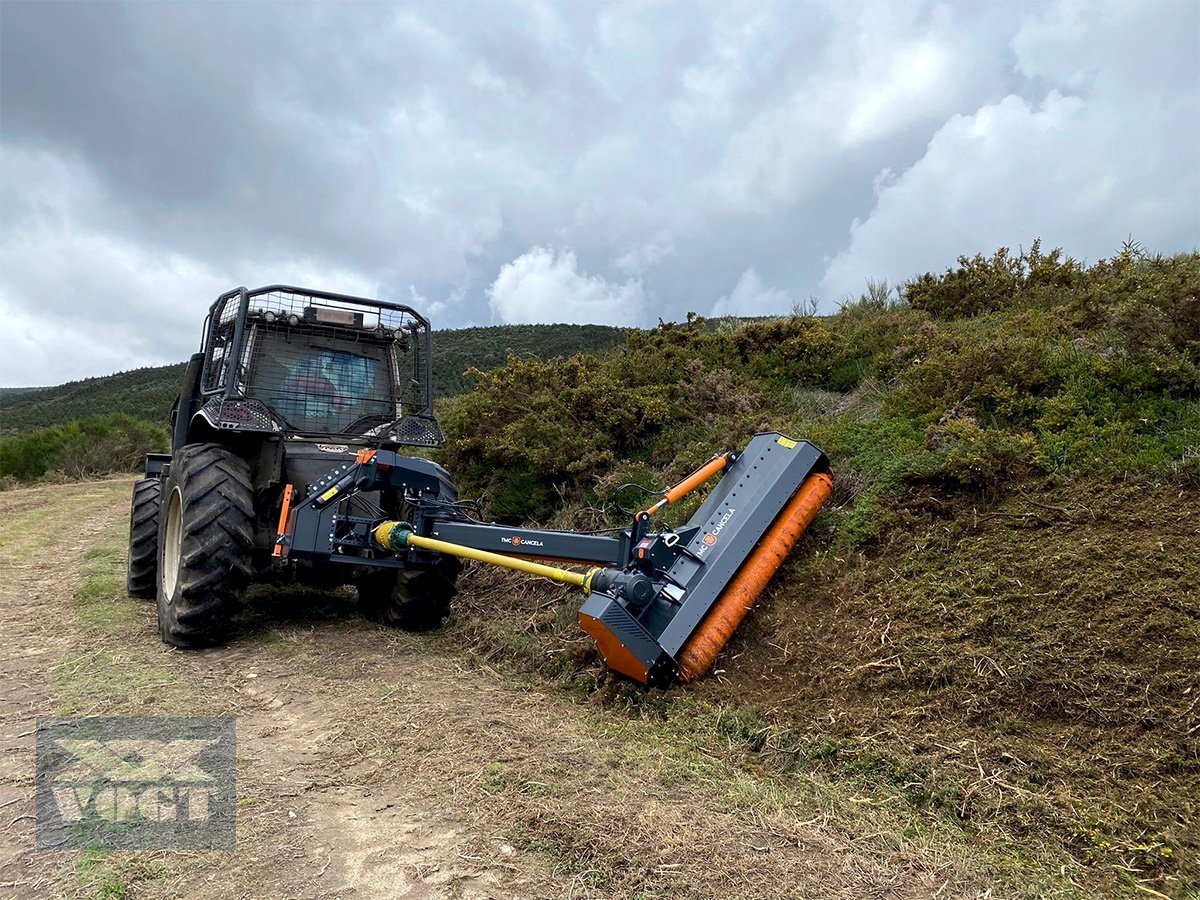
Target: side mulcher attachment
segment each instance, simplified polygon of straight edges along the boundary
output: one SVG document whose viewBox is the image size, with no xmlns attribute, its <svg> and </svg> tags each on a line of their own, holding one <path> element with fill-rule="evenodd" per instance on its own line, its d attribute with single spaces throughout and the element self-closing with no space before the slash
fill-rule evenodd
<svg viewBox="0 0 1200 900">
<path fill-rule="evenodd" d="M 595 640 L 610 667 L 642 683 L 660 683 L 676 675 L 686 682 L 706 674 L 771 578 L 832 493 L 832 476 L 824 456 L 813 444 L 793 441 L 778 434 L 759 434 L 741 454 L 728 454 L 725 474 L 684 528 L 672 533 L 646 536 L 638 545 L 638 552 L 665 557 L 662 548 L 675 557 L 655 573 L 653 590 L 645 599 L 625 589 L 621 578 L 592 579 L 592 592 L 579 611 L 580 624 Z"/>
<path fill-rule="evenodd" d="M 664 684 L 677 677 L 686 682 L 703 676 L 831 494 L 833 477 L 824 454 L 812 444 L 771 432 L 756 435 L 742 452 L 719 454 L 636 517 L 617 537 L 509 527 L 472 521 L 459 503 L 446 501 L 447 474 L 433 463 L 401 457 L 387 451 L 363 451 L 355 465 L 338 469 L 313 487 L 281 523 L 276 552 L 285 557 L 314 558 L 368 566 L 417 567 L 434 565 L 442 554 L 474 559 L 580 586 L 588 595 L 579 612 L 579 624 L 594 640 L 609 667 L 644 684 Z M 350 496 L 383 489 L 402 489 L 413 521 L 381 520 L 352 515 Z M 719 473 L 724 475 L 684 527 L 650 533 L 650 518 Z M 533 560 L 596 563 L 584 574 Z"/>
</svg>

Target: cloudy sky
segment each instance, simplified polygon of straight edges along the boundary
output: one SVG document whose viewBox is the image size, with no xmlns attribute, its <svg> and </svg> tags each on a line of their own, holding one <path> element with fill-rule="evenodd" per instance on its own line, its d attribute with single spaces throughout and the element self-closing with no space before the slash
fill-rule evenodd
<svg viewBox="0 0 1200 900">
<path fill-rule="evenodd" d="M 283 282 L 412 302 L 442 327 L 513 322 L 589 322 L 642 325 L 686 315 L 780 313 L 813 296 L 829 311 L 872 278 L 896 281 L 951 264 L 958 254 L 1027 245 L 1035 237 L 1090 261 L 1111 255 L 1128 236 L 1164 253 L 1200 245 L 1200 4 L 1187 0 L 1140 3 L 506 3 L 353 4 L 27 3 L 5 0 L 0 18 L 0 385 L 42 384 L 183 359 L 194 348 L 206 306 L 227 287 Z"/>
</svg>

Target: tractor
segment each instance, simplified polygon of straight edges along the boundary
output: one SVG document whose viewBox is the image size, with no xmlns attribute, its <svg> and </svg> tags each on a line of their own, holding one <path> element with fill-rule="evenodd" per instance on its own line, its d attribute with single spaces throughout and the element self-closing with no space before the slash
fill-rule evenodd
<svg viewBox="0 0 1200 900">
<path fill-rule="evenodd" d="M 135 483 L 132 496 L 127 588 L 131 596 L 156 599 L 160 637 L 178 648 L 199 648 L 223 643 L 251 582 L 296 582 L 322 587 L 354 584 L 365 616 L 409 631 L 436 628 L 448 617 L 463 558 L 505 567 L 580 587 L 587 596 L 577 616 L 610 668 L 647 685 L 699 678 L 707 670 L 832 492 L 832 472 L 818 447 L 774 432 L 756 435 L 742 451 L 719 453 L 621 527 L 597 534 L 515 527 L 483 521 L 479 504 L 464 501 L 446 469 L 409 449 L 436 450 L 445 440 L 433 412 L 430 321 L 405 305 L 275 284 L 226 292 L 209 309 L 200 350 L 190 358 L 170 417 L 171 453 L 147 455 L 145 477 Z M 685 527 L 650 531 L 652 516 L 720 476 Z"/>
<path fill-rule="evenodd" d="M 279 511 L 296 487 L 312 484 L 365 448 L 440 447 L 444 439 L 433 413 L 430 322 L 408 306 L 278 285 L 251 291 L 241 287 L 219 297 L 208 312 L 200 351 L 191 357 L 170 416 L 171 454 L 149 454 L 145 478 L 135 483 L 132 500 L 127 589 L 132 596 L 157 599 L 160 633 L 166 643 L 189 649 L 223 642 L 243 593 L 252 581 L 285 577 L 318 587 L 354 583 L 363 612 L 372 618 L 409 629 L 434 628 L 448 616 L 460 563 L 452 557 L 415 561 L 403 568 L 354 567 L 282 561 L 273 555 Z M 360 494 L 354 501 L 354 511 L 404 516 L 403 491 L 383 490 Z M 428 478 L 439 501 L 456 502 L 458 494 L 446 471 L 429 460 L 413 458 L 408 463 Z"/>
</svg>

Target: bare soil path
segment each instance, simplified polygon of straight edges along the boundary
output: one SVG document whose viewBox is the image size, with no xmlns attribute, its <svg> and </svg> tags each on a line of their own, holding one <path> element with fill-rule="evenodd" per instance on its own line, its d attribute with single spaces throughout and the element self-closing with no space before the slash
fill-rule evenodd
<svg viewBox="0 0 1200 900">
<path fill-rule="evenodd" d="M 929 846 L 889 846 L 877 836 L 830 825 L 818 802 L 798 805 L 763 779 L 726 762 L 719 747 L 675 746 L 651 726 L 481 666 L 437 636 L 413 636 L 377 628 L 356 616 L 345 597 L 284 590 L 267 591 L 231 646 L 201 653 L 172 652 L 158 641 L 153 606 L 124 598 L 112 579 L 121 569 L 130 482 L 116 480 L 0 493 L 0 896 L 438 898 L 529 897 L 776 897 L 916 898 L 988 896 L 961 859 L 940 858 Z M 34 850 L 33 790 L 35 719 L 60 714 L 232 715 L 238 724 L 238 849 L 229 852 L 96 854 Z"/>
</svg>

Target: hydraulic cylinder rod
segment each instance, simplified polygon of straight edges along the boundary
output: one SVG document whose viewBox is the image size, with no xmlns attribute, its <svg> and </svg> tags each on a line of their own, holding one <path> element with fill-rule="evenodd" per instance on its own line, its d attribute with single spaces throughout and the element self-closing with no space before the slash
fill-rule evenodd
<svg viewBox="0 0 1200 900">
<path fill-rule="evenodd" d="M 406 523 L 392 521 L 383 523 L 376 527 L 373 538 L 380 547 L 395 551 L 408 546 L 484 562 L 551 579 L 558 582 L 584 588 L 595 569 L 587 573 L 580 573 L 558 568 L 527 560 L 425 537 L 413 533 Z"/>
<path fill-rule="evenodd" d="M 652 516 L 666 506 L 672 504 L 701 485 L 710 478 L 722 471 L 736 459 L 738 454 L 732 452 L 728 452 L 715 456 L 676 485 L 664 491 L 662 499 L 645 510 L 646 516 Z"/>
</svg>

